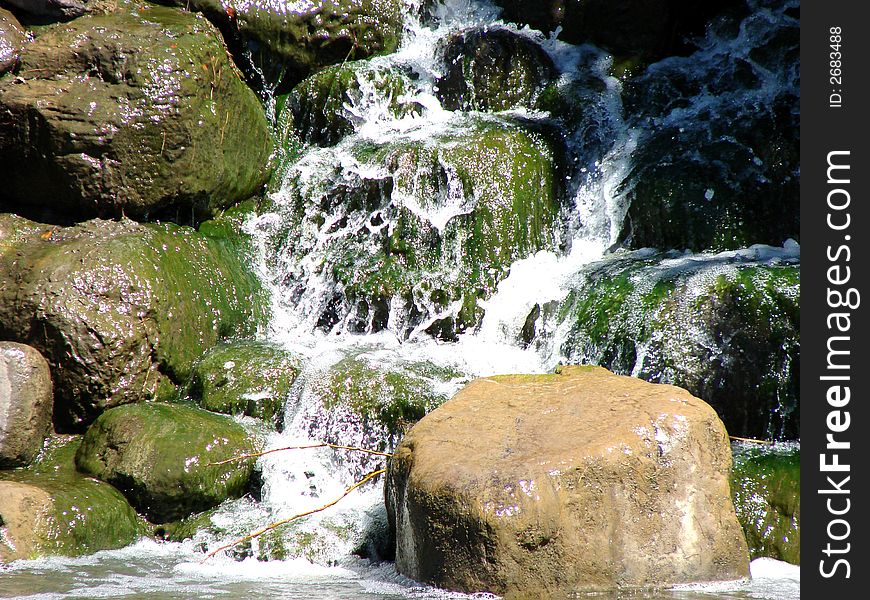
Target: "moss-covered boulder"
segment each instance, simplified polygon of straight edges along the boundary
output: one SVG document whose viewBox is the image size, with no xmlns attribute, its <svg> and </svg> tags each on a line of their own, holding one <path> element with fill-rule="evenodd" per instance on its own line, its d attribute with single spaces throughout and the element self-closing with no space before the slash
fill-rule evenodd
<svg viewBox="0 0 870 600">
<path fill-rule="evenodd" d="M 794 260 L 744 260 L 734 254 L 684 256 L 651 254 L 639 252 L 588 266 L 562 306 L 561 314 L 566 332 L 560 353 L 571 361 L 599 364 L 619 373 L 631 374 L 650 381 L 677 384 L 713 405 L 731 434 L 752 438 L 795 439 L 799 434 L 800 281 L 799 266 Z"/>
<path fill-rule="evenodd" d="M 5 3 L 20 15 L 22 19 L 39 23 L 62 21 L 73 19 L 88 13 L 96 6 L 100 5 L 100 0 L 5 0 Z"/>
<path fill-rule="evenodd" d="M 205 18 L 165 7 L 122 2 L 114 13 L 87 16 L 45 29 L 22 53 L 19 77 L 0 80 L 0 178 L 5 183 L 0 191 L 0 210 L 60 224 L 96 217 L 125 215 L 137 219 L 160 218 L 182 222 L 199 222 L 219 209 L 253 195 L 268 179 L 273 142 L 264 111 L 255 94 L 243 82 L 215 28 Z"/>
<path fill-rule="evenodd" d="M 398 45 L 404 21 L 402 0 L 319 0 L 315 2 L 297 2 L 293 0 L 158 0 L 162 3 L 200 11 L 220 28 L 236 51 L 250 53 L 253 60 L 247 62 L 260 68 L 251 70 L 252 82 L 262 84 L 262 77 L 272 84 L 294 84 L 325 66 L 393 51 Z"/>
<path fill-rule="evenodd" d="M 468 378 L 458 371 L 423 360 L 391 360 L 387 362 L 375 351 L 358 350 L 350 353 L 328 366 L 310 369 L 303 374 L 304 378 L 299 397 L 289 416 L 294 427 L 303 429 L 311 439 L 337 444 L 388 452 L 394 448 L 406 430 L 430 411 L 447 400 Z M 338 461 L 348 467 L 355 477 L 362 476 L 384 458 L 362 454 L 348 453 L 336 455 Z"/>
<path fill-rule="evenodd" d="M 800 448 L 795 446 L 767 448 L 752 447 L 742 444 L 735 445 L 731 484 L 737 516 L 744 530 L 752 558 L 769 557 L 800 565 Z"/>
<path fill-rule="evenodd" d="M 172 397 L 178 385 L 186 383 L 193 363 L 223 337 L 252 334 L 265 317 L 264 303 L 258 280 L 247 268 L 234 245 L 181 226 L 93 220 L 67 229 L 42 225 L 12 216 L 0 216 L 0 239 L 19 240 L 0 248 L 0 336 L 36 347 L 51 365 L 55 388 L 54 422 L 59 431 L 81 430 L 106 408 L 124 403 Z"/>
<path fill-rule="evenodd" d="M 305 308 L 314 324 L 324 329 L 339 327 L 355 332 L 376 331 L 389 327 L 404 337 L 422 331 L 448 339 L 478 322 L 483 312 L 476 301 L 491 295 L 513 261 L 554 245 L 559 204 L 559 179 L 557 171 L 562 149 L 547 132 L 500 120 L 471 120 L 424 141 L 409 139 L 380 144 L 361 141 L 338 154 L 311 153 L 291 167 L 281 192 L 272 197 L 283 227 L 272 226 L 276 219 L 263 221 L 270 238 L 266 259 L 279 261 L 301 293 L 333 283 L 334 295 L 320 294 Z"/>
<path fill-rule="evenodd" d="M 173 521 L 216 506 L 228 498 L 238 497 L 245 493 L 254 465 L 253 458 L 220 464 L 216 463 L 258 450 L 258 442 L 239 424 L 230 418 L 191 407 L 158 403 L 144 403 L 121 406 L 105 412 L 89 428 L 76 455 L 76 465 L 79 471 L 110 483 L 122 491 L 135 508 L 153 522 Z"/>
<path fill-rule="evenodd" d="M 12 69 L 17 65 L 26 40 L 24 29 L 12 13 L 0 7 L 0 75 L 1 75 Z"/>
<path fill-rule="evenodd" d="M 780 246 L 787 238 L 800 239 L 799 187 L 799 20 L 792 13 L 798 2 L 777 2 L 768 10 L 760 10 L 722 30 L 712 30 L 704 47 L 690 56 L 658 62 L 626 84 L 623 95 L 626 122 L 641 132 L 629 174 L 617 189 L 629 206 L 622 234 L 634 248 L 650 247 L 701 250 L 739 248 L 760 243 Z"/>
<path fill-rule="evenodd" d="M 323 69 L 300 83 L 291 92 L 288 99 L 288 106 L 292 112 L 296 129 L 304 142 L 326 146 L 333 145 L 346 135 L 354 131 L 354 126 L 366 121 L 377 120 L 377 112 L 388 118 L 399 118 L 420 109 L 415 102 L 404 97 L 411 89 L 409 75 L 394 68 L 389 68 L 370 60 L 343 63 Z"/>
<path fill-rule="evenodd" d="M 53 439 L 39 460 L 29 468 L 12 471 L 0 471 L 0 526 L 4 532 L 0 539 L 0 563 L 52 555 L 75 556 L 126 546 L 147 533 L 146 525 L 118 490 L 111 486 L 76 472 L 74 458 L 81 441 L 78 437 L 61 437 Z"/>
<path fill-rule="evenodd" d="M 48 364 L 38 351 L 31 347 L 13 342 L 0 341 L 0 469 L 25 466 L 37 457 L 51 428 L 53 393 L 52 382 Z"/>
<path fill-rule="evenodd" d="M 551 59 L 537 43 L 528 37 L 502 27 L 480 27 L 456 33 L 449 38 L 443 51 L 444 73 L 436 83 L 438 97 L 447 110 L 473 110 L 494 111 L 505 110 L 519 106 L 533 107 L 542 91 L 557 77 L 557 71 Z"/>
<path fill-rule="evenodd" d="M 291 386 L 300 370 L 300 359 L 280 346 L 263 342 L 241 341 L 217 346 L 208 352 L 193 366 L 190 381 L 186 390 L 186 396 L 202 408 L 214 412 L 236 415 L 243 414 L 260 418 L 280 426 L 283 420 L 285 403 Z"/>
</svg>

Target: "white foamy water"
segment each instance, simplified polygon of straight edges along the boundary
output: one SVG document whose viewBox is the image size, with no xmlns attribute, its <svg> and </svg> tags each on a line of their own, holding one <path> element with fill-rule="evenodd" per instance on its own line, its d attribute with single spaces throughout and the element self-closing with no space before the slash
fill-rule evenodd
<svg viewBox="0 0 870 600">
<path fill-rule="evenodd" d="M 350 188 L 382 180 L 391 174 L 387 166 L 361 158 L 354 149 L 361 143 L 425 142 L 467 131 L 470 116 L 442 108 L 432 87 L 441 74 L 437 48 L 452 31 L 494 22 L 535 40 L 551 55 L 561 75 L 558 86 L 570 87 L 581 70 L 601 81 L 601 91 L 587 108 L 597 132 L 569 134 L 573 163 L 567 170 L 561 232 L 555 245 L 515 261 L 492 295 L 478 302 L 485 314 L 479 326 L 446 343 L 424 333 L 431 321 L 457 313 L 459 306 L 419 307 L 431 312 L 405 336 L 408 306 L 391 304 L 386 327 L 374 333 L 352 334 L 342 324 L 327 330 L 316 326 L 324 305 L 344 292 L 322 271 L 323 251 L 335 237 L 342 215 L 329 213 L 325 222 L 298 232 L 308 252 L 276 254 L 272 239 L 284 228 L 287 208 L 295 201 L 288 186 L 273 195 L 274 209 L 246 224 L 259 250 L 256 268 L 271 297 L 274 316 L 265 337 L 301 355 L 305 366 L 287 403 L 285 431 L 268 435 L 266 449 L 309 445 L 336 434 L 336 442 L 360 446 L 368 433 L 361 423 L 338 411 L 326 415 L 318 394 L 332 367 L 349 357 L 398 371 L 422 359 L 457 376 L 431 382 L 432 390 L 448 398 L 471 378 L 499 374 L 548 372 L 564 359 L 559 350 L 567 330 L 553 315 L 589 265 L 605 259 L 618 238 L 627 209 L 621 186 L 632 169 L 632 159 L 642 135 L 622 122 L 620 101 L 621 83 L 608 74 L 611 57 L 592 47 L 574 47 L 533 31 L 497 22 L 498 11 L 487 3 L 470 0 L 449 0 L 436 6 L 434 17 L 426 26 L 410 18 L 402 45 L 395 54 L 372 59 L 373 66 L 399 69 L 416 75 L 400 101 L 422 108 L 397 119 L 389 109 L 395 98 L 380 95 L 371 80 L 361 80 L 360 93 L 344 106 L 355 133 L 331 148 L 310 148 L 287 174 L 303 197 L 324 198 L 340 184 Z M 56 558 L 17 562 L 0 569 L 0 597 L 41 599 L 99 597 L 150 598 L 400 598 L 449 599 L 492 597 L 457 594 L 422 586 L 397 574 L 391 563 L 374 564 L 351 554 L 386 526 L 381 481 L 352 492 L 333 507 L 291 524 L 275 538 L 254 540 L 248 553 L 220 554 L 202 563 L 205 548 L 214 548 L 267 525 L 320 507 L 340 497 L 365 471 L 379 467 L 382 459 L 353 460 L 341 451 L 319 448 L 275 452 L 258 460 L 263 482 L 260 502 L 247 498 L 226 503 L 211 516 L 211 524 L 183 543 L 142 542 L 125 549 L 79 558 Z M 733 599 L 792 600 L 799 597 L 800 567 L 768 559 L 753 560 L 751 581 L 689 586 L 631 596 L 640 600 L 677 599 Z M 423 202 L 412 187 L 394 190 L 390 199 L 443 233 L 451 221 L 470 211 L 469 201 L 450 164 L 441 164 L 448 182 L 437 202 Z M 763 245 L 720 254 L 682 254 L 660 261 L 661 270 L 690 270 L 708 266 L 709 277 L 728 265 L 799 259 L 799 245 L 788 240 L 781 249 Z M 364 213 L 358 222 L 341 225 L 376 233 L 391 226 Z M 298 558 L 258 561 L 258 552 L 270 553 L 280 541 Z M 479 120 L 547 118 L 519 109 L 507 115 L 472 115 Z M 296 10 L 308 10 L 310 3 L 272 1 Z M 530 323 L 534 326 L 534 344 L 522 339 Z M 410 15 L 422 0 L 408 0 Z M 635 252 L 638 257 L 654 255 L 651 250 Z M 619 593 L 594 597 L 619 599 Z"/>
</svg>

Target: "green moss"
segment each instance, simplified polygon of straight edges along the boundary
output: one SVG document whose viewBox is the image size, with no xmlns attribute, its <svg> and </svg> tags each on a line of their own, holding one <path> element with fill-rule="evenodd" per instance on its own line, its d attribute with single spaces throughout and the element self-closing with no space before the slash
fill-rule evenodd
<svg viewBox="0 0 870 600">
<path fill-rule="evenodd" d="M 752 558 L 766 556 L 800 565 L 800 448 L 774 449 L 763 449 L 743 447 L 735 447 L 731 484 L 737 515 L 746 535 Z"/>
<path fill-rule="evenodd" d="M 37 556 L 52 555 L 76 556 L 89 554 L 101 550 L 120 548 L 130 544 L 148 533 L 147 524 L 134 510 L 120 492 L 110 485 L 87 477 L 76 471 L 74 457 L 81 443 L 79 436 L 58 436 L 51 439 L 39 459 L 29 468 L 10 471 L 0 471 L 0 480 L 13 481 L 34 486 L 48 493 L 52 501 L 41 513 L 42 517 L 33 523 Z"/>
<path fill-rule="evenodd" d="M 195 365 L 185 395 L 198 405 L 210 411 L 236 415 L 243 414 L 260 418 L 278 425 L 283 416 L 283 410 L 287 395 L 300 370 L 300 362 L 298 358 L 280 347 L 272 344 L 252 341 L 239 341 L 220 345 L 204 355 Z"/>
<path fill-rule="evenodd" d="M 185 406 L 154 403 L 123 405 L 103 413 L 88 430 L 76 455 L 77 469 L 117 486 L 140 511 L 155 522 L 173 521 L 215 506 L 224 500 L 244 494 L 253 469 L 254 459 L 236 460 L 221 464 L 225 460 L 257 451 L 259 445 L 243 427 L 228 417 Z"/>
</svg>

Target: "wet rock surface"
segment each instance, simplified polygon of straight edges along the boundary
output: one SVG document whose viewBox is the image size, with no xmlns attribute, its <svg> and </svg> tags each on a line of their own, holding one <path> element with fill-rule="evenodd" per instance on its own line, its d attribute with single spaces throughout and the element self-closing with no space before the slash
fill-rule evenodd
<svg viewBox="0 0 870 600">
<path fill-rule="evenodd" d="M 800 447 L 785 445 L 768 448 L 741 444 L 734 447 L 734 465 L 731 478 L 737 516 L 744 530 L 752 558 L 769 557 L 800 565 L 800 542 L 801 522 L 800 499 Z"/>
<path fill-rule="evenodd" d="M 444 50 L 445 73 L 436 83 L 437 92 L 443 106 L 449 110 L 472 110 L 495 111 L 505 110 L 519 106 L 533 107 L 544 88 L 556 78 L 557 72 L 552 60 L 537 43 L 527 37 L 506 29 L 494 27 L 483 27 L 456 33 L 449 39 Z"/>
<path fill-rule="evenodd" d="M 785 261 L 754 263 L 726 253 L 716 258 L 653 254 L 641 259 L 642 252 L 588 266 L 584 277 L 559 309 L 569 329 L 560 353 L 569 361 L 598 364 L 619 373 L 683 387 L 713 406 L 732 435 L 764 439 L 793 439 L 799 435 L 800 284 L 799 265 Z"/>
<path fill-rule="evenodd" d="M 403 21 L 401 0 L 322 0 L 315 2 L 295 2 L 291 0 L 161 0 L 162 3 L 200 11 L 220 28 L 237 55 L 249 53 L 250 59 L 239 62 L 249 75 L 254 85 L 277 86 L 281 89 L 287 89 L 322 67 L 392 51 L 397 48 Z"/>
<path fill-rule="evenodd" d="M 44 440 L 51 430 L 53 391 L 50 371 L 47 362 L 35 349 L 22 344 L 0 341 L 0 469 L 28 465 L 42 450 Z"/>
<path fill-rule="evenodd" d="M 254 459 L 247 459 L 220 464 L 216 463 L 258 450 L 258 444 L 244 428 L 231 418 L 191 407 L 158 403 L 146 403 L 121 406 L 105 412 L 87 431 L 75 459 L 78 470 L 111 484 L 123 492 L 133 506 L 152 522 L 173 521 L 216 506 L 227 499 L 239 497 L 245 492 L 253 470 Z"/>
<path fill-rule="evenodd" d="M 185 396 L 204 409 L 225 414 L 254 416 L 278 426 L 283 425 L 284 407 L 290 389 L 300 370 L 300 359 L 278 345 L 252 341 L 241 341 L 221 345 L 209 351 L 193 366 L 190 381 L 185 391 Z"/>
<path fill-rule="evenodd" d="M 43 556 L 80 556 L 103 550 L 119 548 L 133 543 L 147 532 L 145 524 L 118 490 L 111 486 L 76 472 L 74 456 L 81 442 L 80 438 L 61 436 L 51 440 L 42 456 L 30 468 L 11 471 L 0 471 L 0 525 L 4 533 L 0 540 L 0 563 Z"/>
<path fill-rule="evenodd" d="M 599 367 L 564 367 L 560 375 L 502 376 L 476 380 L 411 428 L 390 461 L 385 493 L 391 527 L 396 535 L 396 567 L 402 574 L 440 587 L 468 592 L 486 590 L 505 595 L 548 595 L 735 579 L 748 576 L 748 552 L 731 500 L 728 477 L 732 458 L 726 432 L 712 408 L 684 390 L 613 375 Z"/>
<path fill-rule="evenodd" d="M 26 35 L 24 29 L 12 13 L 1 7 L 0 8 L 0 75 L 12 70 L 18 63 L 21 53 L 26 42 Z"/>
<path fill-rule="evenodd" d="M 0 193 L 0 210 L 60 224 L 100 217 L 162 218 L 187 223 L 201 221 L 220 209 L 254 194 L 268 179 L 272 141 L 265 115 L 255 94 L 245 84 L 229 58 L 218 31 L 202 17 L 159 6 L 121 3 L 114 12 L 86 17 L 47 28 L 23 52 L 17 77 L 0 79 L 0 175 L 5 183 Z"/>
<path fill-rule="evenodd" d="M 194 361 L 225 336 L 251 334 L 265 316 L 259 285 L 253 274 L 242 263 L 234 246 L 182 226 L 94 220 L 68 229 L 42 225 L 4 214 L 0 218 L 0 239 L 18 240 L 0 251 L 0 335 L 38 348 L 50 363 L 55 386 L 54 422 L 59 431 L 80 431 L 106 408 L 120 404 L 174 396 L 177 386 L 186 382 Z"/>
</svg>

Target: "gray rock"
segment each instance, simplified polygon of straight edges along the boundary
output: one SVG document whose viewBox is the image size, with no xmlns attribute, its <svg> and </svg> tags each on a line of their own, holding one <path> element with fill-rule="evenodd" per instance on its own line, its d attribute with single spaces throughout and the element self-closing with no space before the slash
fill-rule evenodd
<svg viewBox="0 0 870 600">
<path fill-rule="evenodd" d="M 52 383 L 48 364 L 38 351 L 28 346 L 12 342 L 0 342 L 0 468 L 25 466 L 38 455 L 51 428 L 52 402 Z"/>
</svg>

